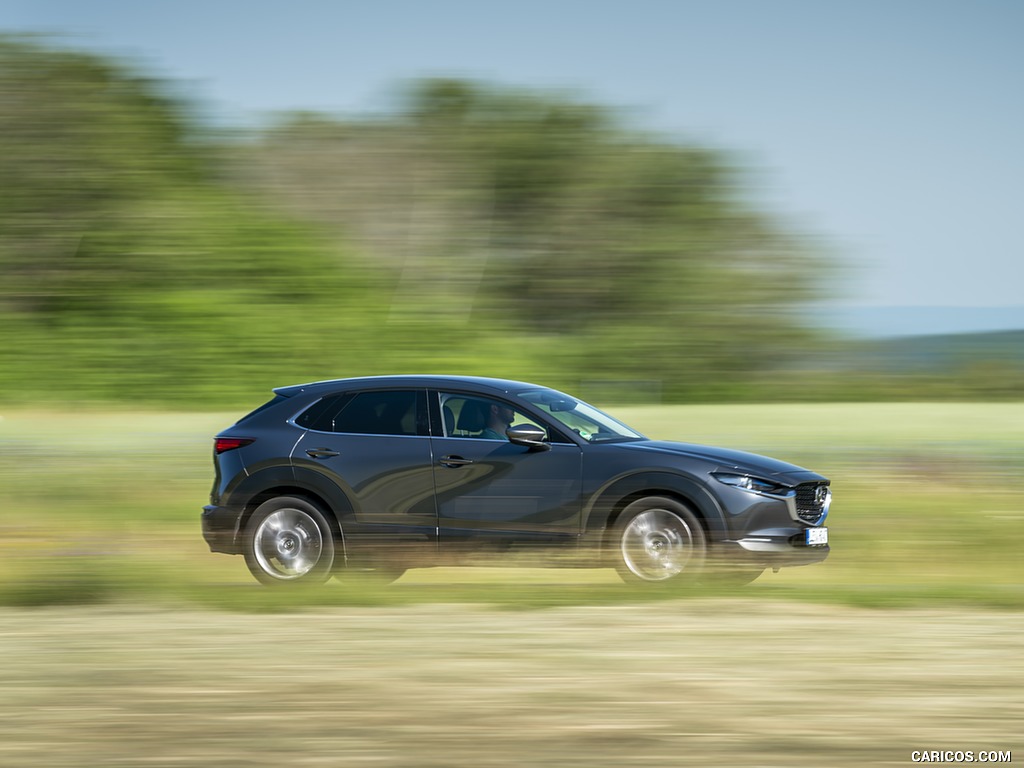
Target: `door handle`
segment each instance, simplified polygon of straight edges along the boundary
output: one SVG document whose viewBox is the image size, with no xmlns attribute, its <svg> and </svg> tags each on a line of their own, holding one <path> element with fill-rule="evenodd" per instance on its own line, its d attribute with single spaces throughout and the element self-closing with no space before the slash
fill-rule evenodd
<svg viewBox="0 0 1024 768">
<path fill-rule="evenodd" d="M 306 450 L 307 455 L 313 458 L 326 458 L 339 456 L 341 454 L 337 451 L 326 448 L 319 448 L 313 449 Z"/>
<path fill-rule="evenodd" d="M 459 456 L 449 455 L 441 458 L 439 461 L 440 465 L 450 468 L 456 468 L 474 463 L 473 461 Z"/>
</svg>

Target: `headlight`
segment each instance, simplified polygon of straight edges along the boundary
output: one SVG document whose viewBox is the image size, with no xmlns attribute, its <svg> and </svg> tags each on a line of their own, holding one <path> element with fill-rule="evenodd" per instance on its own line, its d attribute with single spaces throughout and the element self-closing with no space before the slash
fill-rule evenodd
<svg viewBox="0 0 1024 768">
<path fill-rule="evenodd" d="M 740 474 L 715 472 L 711 475 L 721 483 L 760 494 L 775 496 L 785 496 L 791 494 L 791 489 L 786 486 L 767 480 L 753 476 Z"/>
</svg>

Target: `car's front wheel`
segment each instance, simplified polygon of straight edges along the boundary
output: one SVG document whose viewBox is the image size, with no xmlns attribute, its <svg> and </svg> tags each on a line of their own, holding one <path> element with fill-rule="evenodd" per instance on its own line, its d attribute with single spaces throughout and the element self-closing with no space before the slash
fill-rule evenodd
<svg viewBox="0 0 1024 768">
<path fill-rule="evenodd" d="M 329 578 L 335 557 L 335 543 L 332 530 L 323 512 L 310 502 L 299 497 L 277 497 L 264 502 L 254 512 L 246 528 L 244 555 L 247 566 L 256 579 L 267 586 L 299 583 L 322 583 Z"/>
<path fill-rule="evenodd" d="M 704 564 L 707 546 L 703 528 L 694 514 L 686 507 L 673 499 L 662 497 L 649 497 L 632 502 L 624 509 L 615 528 L 616 562 L 617 569 L 625 581 L 655 583 L 682 583 L 694 581 L 700 574 Z"/>
</svg>

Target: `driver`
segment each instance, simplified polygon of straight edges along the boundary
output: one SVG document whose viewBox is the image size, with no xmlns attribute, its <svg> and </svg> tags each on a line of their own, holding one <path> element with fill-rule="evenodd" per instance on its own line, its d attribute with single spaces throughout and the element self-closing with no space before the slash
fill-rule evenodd
<svg viewBox="0 0 1024 768">
<path fill-rule="evenodd" d="M 489 406 L 487 414 L 487 422 L 485 427 L 479 436 L 482 439 L 491 439 L 508 440 L 505 431 L 511 424 L 514 417 L 514 410 L 509 406 L 502 403 L 492 402 Z"/>
</svg>

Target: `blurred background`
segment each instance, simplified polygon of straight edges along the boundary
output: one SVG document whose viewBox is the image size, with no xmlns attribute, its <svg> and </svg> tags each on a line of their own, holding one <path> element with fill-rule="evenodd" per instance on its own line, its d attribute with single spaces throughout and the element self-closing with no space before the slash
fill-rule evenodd
<svg viewBox="0 0 1024 768">
<path fill-rule="evenodd" d="M 335 765 L 578 765 L 700 764 L 817 765 L 904 764 L 913 749 L 1009 749 L 1020 744 L 1024 450 L 1024 232 L 1019 223 L 1024 102 L 1014 97 L 1024 73 L 1024 4 L 999 0 L 820 3 L 803 0 L 698 2 L 416 3 L 7 0 L 0 8 L 0 603 L 2 607 L 0 760 L 45 765 Z M 607 573 L 531 568 L 419 569 L 389 588 L 363 581 L 286 594 L 253 586 L 240 559 L 206 552 L 197 521 L 212 482 L 211 437 L 283 385 L 316 379 L 413 372 L 506 376 L 561 388 L 604 407 L 652 437 L 727 445 L 792 460 L 832 478 L 829 561 L 760 577 L 748 590 L 670 596 L 626 589 Z"/>
<path fill-rule="evenodd" d="M 1023 58 L 1009 35 L 1022 19 L 1014 3 L 869 5 L 826 12 L 807 2 L 652 5 L 640 13 L 611 5 L 598 12 L 570 2 L 553 11 L 528 2 L 511 18 L 489 18 L 459 1 L 427 9 L 385 3 L 373 11 L 344 4 L 200 4 L 135 8 L 125 3 L 13 2 L 0 13 L 0 329 L 0 389 L 4 402 L 105 401 L 206 409 L 247 405 L 282 383 L 364 374 L 449 371 L 537 380 L 603 403 L 1020 397 L 1024 380 L 1023 240 L 1012 207 L 1021 166 L 1022 107 L 1008 98 Z"/>
</svg>

